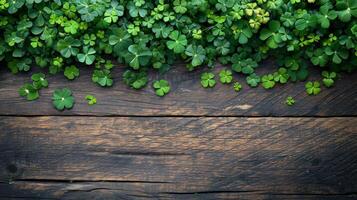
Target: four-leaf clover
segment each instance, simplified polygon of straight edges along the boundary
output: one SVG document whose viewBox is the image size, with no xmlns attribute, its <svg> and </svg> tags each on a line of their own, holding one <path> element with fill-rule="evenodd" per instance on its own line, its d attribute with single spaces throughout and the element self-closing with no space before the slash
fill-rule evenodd
<svg viewBox="0 0 357 200">
<path fill-rule="evenodd" d="M 53 100 L 53 104 L 56 109 L 61 111 L 65 109 L 71 109 L 73 106 L 75 102 L 73 95 L 72 97 L 72 92 L 71 90 L 67 88 L 62 88 L 64 89 L 58 89 L 54 91 L 52 99 Z"/>
<path fill-rule="evenodd" d="M 311 95 L 315 95 L 319 94 L 321 90 L 320 87 L 320 83 L 317 81 L 315 81 L 313 82 L 310 81 L 306 83 L 305 86 L 307 94 Z"/>
<path fill-rule="evenodd" d="M 206 72 L 202 74 L 201 77 L 201 83 L 202 87 L 206 88 L 210 87 L 214 87 L 216 83 L 216 81 L 214 79 L 215 75 L 212 73 L 211 73 Z"/>
</svg>

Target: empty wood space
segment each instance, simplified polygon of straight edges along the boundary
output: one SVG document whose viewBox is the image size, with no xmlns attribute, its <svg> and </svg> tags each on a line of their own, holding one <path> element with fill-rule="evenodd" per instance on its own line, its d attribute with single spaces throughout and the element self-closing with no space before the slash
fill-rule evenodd
<svg viewBox="0 0 357 200">
<path fill-rule="evenodd" d="M 224 199 L 310 199 L 357 199 L 357 74 L 345 75 L 330 89 L 322 88 L 321 95 L 307 96 L 304 89 L 304 83 L 288 84 L 267 91 L 261 88 L 253 89 L 244 84 L 241 92 L 235 93 L 231 85 L 218 84 L 214 89 L 203 89 L 198 80 L 202 71 L 188 72 L 180 64 L 164 75 L 151 75 L 150 81 L 161 77 L 170 81 L 172 92 L 164 98 L 157 97 L 150 86 L 139 91 L 128 88 L 121 81 L 123 67 L 117 67 L 113 73 L 116 84 L 110 88 L 101 88 L 91 83 L 91 69 L 82 69 L 78 80 L 68 81 L 60 75 L 49 77 L 50 88 L 41 90 L 40 100 L 29 102 L 18 96 L 18 88 L 29 80 L 32 72 L 15 76 L 3 69 L 0 72 L 0 199 L 197 199 L 207 200 Z M 51 98 L 54 88 L 71 87 L 77 102 L 72 110 L 58 112 L 52 107 Z M 88 93 L 97 97 L 98 105 L 88 106 L 84 98 Z M 284 104 L 286 96 L 293 96 L 297 103 L 290 108 Z M 317 71 L 308 80 L 320 80 Z M 236 76 L 235 79 L 244 82 L 244 76 Z M 264 68 L 257 73 L 264 73 Z"/>
</svg>

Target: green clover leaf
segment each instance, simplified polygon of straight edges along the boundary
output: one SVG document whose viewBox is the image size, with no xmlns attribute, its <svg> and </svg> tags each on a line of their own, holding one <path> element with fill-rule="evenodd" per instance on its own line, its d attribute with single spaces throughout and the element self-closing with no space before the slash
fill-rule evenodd
<svg viewBox="0 0 357 200">
<path fill-rule="evenodd" d="M 211 88 L 215 86 L 216 84 L 215 78 L 214 80 L 215 75 L 212 73 L 204 72 L 206 73 L 201 74 L 201 83 L 202 87 L 207 88 Z"/>
<path fill-rule="evenodd" d="M 330 73 L 326 71 L 323 71 L 322 73 L 323 79 L 323 81 L 322 79 L 324 85 L 329 88 L 330 86 L 331 88 L 334 84 L 334 79 L 336 79 L 337 75 L 335 72 L 330 72 Z"/>
<path fill-rule="evenodd" d="M 39 98 L 39 94 L 38 91 L 35 86 L 34 86 L 30 84 L 24 84 L 19 90 L 19 92 L 18 90 L 20 96 L 27 97 L 25 98 L 29 101 L 32 101 L 37 99 Z"/>
<path fill-rule="evenodd" d="M 234 90 L 237 92 L 238 92 L 242 89 L 242 85 L 238 82 L 235 82 L 233 85 Z"/>
<path fill-rule="evenodd" d="M 33 86 L 37 89 L 45 88 L 48 87 L 48 80 L 47 82 L 45 74 L 41 73 L 36 73 L 31 76 L 31 78 L 33 81 Z"/>
<path fill-rule="evenodd" d="M 166 44 L 169 49 L 174 50 L 175 53 L 180 53 L 184 52 L 185 48 L 185 47 L 187 44 L 187 40 L 185 35 L 182 35 L 177 31 L 176 30 L 170 33 L 169 38 L 172 40 L 167 41 Z"/>
<path fill-rule="evenodd" d="M 219 74 L 220 78 L 220 82 L 224 84 L 228 84 L 232 82 L 233 79 L 232 72 L 231 70 L 221 70 Z"/>
<path fill-rule="evenodd" d="M 319 94 L 321 90 L 320 87 L 320 83 L 317 81 L 315 81 L 313 82 L 310 81 L 306 83 L 305 86 L 307 94 L 311 95 L 315 95 Z"/>
<path fill-rule="evenodd" d="M 71 109 L 73 106 L 75 102 L 73 95 L 72 97 L 72 92 L 71 90 L 67 88 L 62 88 L 64 89 L 58 89 L 54 91 L 52 99 L 53 100 L 53 104 L 56 109 L 61 111 L 65 109 Z"/>
<path fill-rule="evenodd" d="M 79 76 L 79 70 L 76 66 L 72 65 L 70 66 L 65 68 L 64 74 L 67 79 L 72 80 Z"/>
<path fill-rule="evenodd" d="M 166 95 L 166 94 L 170 92 L 170 87 L 169 83 L 165 80 L 158 80 L 153 83 L 153 86 L 155 90 L 157 96 L 161 96 L 161 97 Z"/>
<path fill-rule="evenodd" d="M 152 56 L 152 53 L 149 48 L 148 48 L 144 46 L 140 46 L 136 44 L 132 45 L 131 44 L 128 48 L 129 53 L 128 54 L 125 58 L 126 60 L 133 69 L 139 69 L 140 66 L 144 66 L 148 64 Z"/>
<path fill-rule="evenodd" d="M 88 105 L 93 105 L 97 103 L 97 99 L 92 95 L 86 95 L 85 99 L 88 101 Z"/>
<path fill-rule="evenodd" d="M 206 52 L 204 48 L 200 45 L 198 46 L 194 45 L 190 45 L 186 48 L 185 53 L 186 55 L 191 57 L 192 58 L 191 63 L 193 67 L 199 66 L 199 65 L 203 64 L 204 61 L 206 57 Z"/>
<path fill-rule="evenodd" d="M 274 87 L 275 85 L 274 76 L 271 74 L 267 74 L 269 75 L 265 75 L 261 78 L 262 86 L 266 89 L 270 89 Z"/>
<path fill-rule="evenodd" d="M 77 54 L 78 61 L 82 63 L 84 63 L 88 65 L 94 64 L 93 63 L 96 57 L 95 54 L 96 53 L 95 49 L 91 47 L 85 46 L 83 49 L 83 53 L 81 53 Z"/>
<path fill-rule="evenodd" d="M 259 76 L 254 73 L 250 74 L 250 75 L 246 77 L 246 81 L 249 86 L 252 87 L 257 87 L 261 80 Z"/>
<path fill-rule="evenodd" d="M 286 105 L 291 106 L 295 104 L 295 99 L 293 97 L 289 96 L 286 98 L 285 104 L 286 102 Z"/>
<path fill-rule="evenodd" d="M 104 70 L 94 70 L 92 77 L 92 81 L 103 87 L 108 87 L 113 85 L 113 80 L 110 71 L 106 69 L 102 69 Z"/>
</svg>

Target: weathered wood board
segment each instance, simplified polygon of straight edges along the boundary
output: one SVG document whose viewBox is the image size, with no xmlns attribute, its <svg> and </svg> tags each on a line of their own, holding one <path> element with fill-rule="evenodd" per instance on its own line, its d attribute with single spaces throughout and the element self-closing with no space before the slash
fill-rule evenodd
<svg viewBox="0 0 357 200">
<path fill-rule="evenodd" d="M 236 76 L 235 79 L 242 83 L 244 87 L 242 91 L 237 93 L 233 90 L 232 85 L 225 85 L 219 84 L 213 89 L 203 89 L 200 84 L 200 75 L 203 71 L 188 72 L 183 65 L 178 65 L 163 76 L 151 75 L 149 85 L 156 79 L 163 78 L 169 80 L 172 87 L 171 93 L 163 98 L 155 96 L 153 89 L 149 86 L 139 91 L 134 90 L 125 85 L 122 80 L 123 67 L 117 66 L 113 72 L 115 84 L 112 88 L 102 88 L 92 83 L 91 78 L 92 68 L 81 69 L 81 74 L 78 80 L 69 81 L 62 75 L 49 77 L 50 88 L 41 90 L 41 99 L 31 102 L 27 101 L 18 95 L 18 90 L 25 82 L 31 82 L 30 76 L 33 72 L 14 76 L 4 69 L 0 71 L 0 115 L 62 115 L 119 116 L 328 116 L 355 116 L 357 112 L 357 74 L 349 75 L 342 74 L 342 80 L 337 80 L 335 87 L 328 89 L 322 86 L 322 93 L 316 96 L 308 96 L 305 91 L 304 82 L 294 84 L 280 85 L 273 89 L 268 91 L 262 88 L 253 89 L 246 86 L 244 76 Z M 71 111 L 58 112 L 53 108 L 51 99 L 54 89 L 69 87 L 73 92 L 77 102 Z M 89 94 L 95 95 L 98 101 L 97 105 L 89 107 L 84 97 Z M 293 96 L 296 100 L 295 106 L 289 107 L 285 105 L 286 96 Z M 274 64 L 267 62 L 264 67 L 258 70 L 259 74 L 267 73 Z M 320 75 L 314 71 L 309 80 L 321 80 Z M 223 68 L 217 66 L 216 71 Z"/>
<path fill-rule="evenodd" d="M 0 122 L 0 199 L 161 199 L 357 199 L 357 118 L 351 117 L 217 117 L 103 117 L 69 116 L 20 117 L 2 116 Z"/>
</svg>

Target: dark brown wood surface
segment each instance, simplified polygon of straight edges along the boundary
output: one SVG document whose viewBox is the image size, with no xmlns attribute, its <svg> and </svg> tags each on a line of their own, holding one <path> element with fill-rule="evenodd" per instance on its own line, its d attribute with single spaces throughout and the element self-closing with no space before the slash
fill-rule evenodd
<svg viewBox="0 0 357 200">
<path fill-rule="evenodd" d="M 237 93 L 233 90 L 232 85 L 223 85 L 218 83 L 214 89 L 203 89 L 200 84 L 200 75 L 202 71 L 188 72 L 183 65 L 178 65 L 163 76 L 155 75 L 150 76 L 151 80 L 149 86 L 142 90 L 138 91 L 131 89 L 123 83 L 122 78 L 123 67 L 117 67 L 113 72 L 115 84 L 112 88 L 101 88 L 91 82 L 91 68 L 81 69 L 81 74 L 78 80 L 69 81 L 62 75 L 49 77 L 50 88 L 41 90 L 41 99 L 31 102 L 27 101 L 18 95 L 18 90 L 25 82 L 31 82 L 30 76 L 33 72 L 15 76 L 4 70 L 0 71 L 0 115 L 77 115 L 108 116 L 112 115 L 123 116 L 247 116 L 353 116 L 357 114 L 357 74 L 349 75 L 342 74 L 342 80 L 337 80 L 335 87 L 328 89 L 322 86 L 322 93 L 316 96 L 308 96 L 305 91 L 304 82 L 294 84 L 280 85 L 270 91 L 262 88 L 252 89 L 246 85 L 244 76 L 236 76 L 235 79 L 242 83 L 244 87 L 242 91 Z M 54 89 L 69 87 L 73 92 L 77 102 L 71 111 L 58 112 L 52 107 L 51 99 Z M 169 80 L 172 87 L 172 92 L 164 98 L 156 96 L 151 86 L 152 80 L 162 78 Z M 89 107 L 84 97 L 89 94 L 95 95 L 98 101 L 97 105 Z M 269 72 L 275 65 L 268 61 L 257 73 L 261 74 Z M 293 96 L 296 100 L 295 106 L 289 107 L 285 105 L 286 96 Z M 318 72 L 314 72 L 309 79 L 314 80 L 322 80 Z M 219 66 L 216 71 L 223 68 Z"/>
<path fill-rule="evenodd" d="M 38 198 L 49 199 L 229 199 L 357 199 L 357 118 L 349 117 L 316 118 L 258 117 L 116 117 L 58 117 L 0 117 L 0 181 L 0 198 L 11 197 L 34 199 Z"/>
<path fill-rule="evenodd" d="M 304 83 L 280 85 L 271 90 L 251 89 L 246 85 L 243 76 L 235 76 L 245 87 L 240 93 L 234 92 L 232 86 L 219 84 L 213 89 L 203 89 L 198 82 L 202 71 L 188 72 L 179 64 L 164 76 L 150 74 L 150 85 L 154 79 L 169 79 L 173 90 L 164 98 L 157 97 L 150 86 L 140 91 L 133 90 L 124 85 L 121 78 L 124 68 L 118 66 L 114 71 L 115 86 L 104 89 L 91 83 L 91 68 L 81 70 L 81 75 L 76 81 L 69 81 L 59 75 L 49 77 L 50 87 L 42 90 L 40 100 L 29 102 L 18 96 L 18 88 L 30 80 L 31 72 L 14 76 L 2 68 L 0 71 L 0 200 L 7 199 L 106 199 L 176 199 L 189 200 L 244 199 L 251 200 L 284 199 L 307 200 L 324 199 L 334 200 L 357 199 L 357 74 L 345 75 L 330 89 L 322 88 L 321 94 L 309 97 L 305 92 Z M 76 99 L 75 107 L 70 111 L 58 112 L 52 106 L 51 97 L 55 88 L 71 87 Z M 88 106 L 84 98 L 88 94 L 96 95 L 98 105 Z M 284 104 L 287 95 L 296 98 L 296 104 L 290 108 Z M 266 73 L 276 65 L 267 61 L 264 68 L 258 70 L 259 74 Z M 308 80 L 321 80 L 319 72 L 315 71 Z"/>
</svg>

